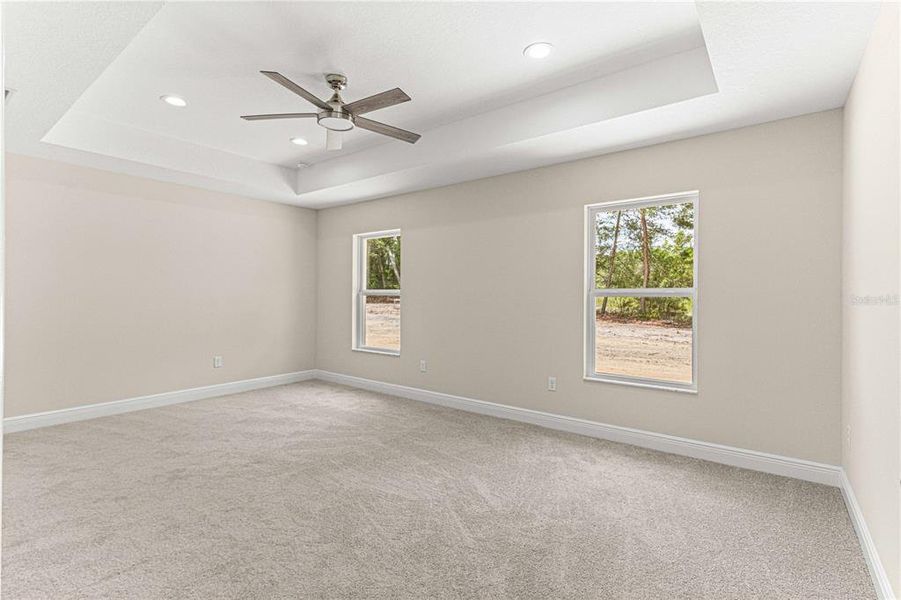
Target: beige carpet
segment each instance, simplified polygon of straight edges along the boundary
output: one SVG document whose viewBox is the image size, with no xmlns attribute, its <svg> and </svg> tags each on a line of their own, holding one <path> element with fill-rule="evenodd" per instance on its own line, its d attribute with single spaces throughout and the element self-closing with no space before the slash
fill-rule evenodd
<svg viewBox="0 0 901 600">
<path fill-rule="evenodd" d="M 861 599 L 875 596 L 839 490 L 316 382 L 310 382 L 8 435 L 4 455 L 2 567 L 3 599 L 43 598 L 657 598 L 824 598 Z"/>
</svg>

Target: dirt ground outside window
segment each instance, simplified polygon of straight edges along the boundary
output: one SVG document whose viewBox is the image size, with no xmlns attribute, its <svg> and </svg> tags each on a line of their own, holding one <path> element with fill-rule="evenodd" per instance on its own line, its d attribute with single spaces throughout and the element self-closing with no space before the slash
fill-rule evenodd
<svg viewBox="0 0 901 600">
<path fill-rule="evenodd" d="M 690 325 L 675 326 L 669 323 L 657 321 L 630 321 L 597 317 L 596 322 L 595 367 L 596 373 L 648 378 L 683 383 L 692 383 L 692 329 Z"/>
<path fill-rule="evenodd" d="M 365 336 L 364 343 L 366 347 L 400 351 L 400 298 L 387 299 L 379 297 L 367 297 L 365 308 Z"/>
</svg>

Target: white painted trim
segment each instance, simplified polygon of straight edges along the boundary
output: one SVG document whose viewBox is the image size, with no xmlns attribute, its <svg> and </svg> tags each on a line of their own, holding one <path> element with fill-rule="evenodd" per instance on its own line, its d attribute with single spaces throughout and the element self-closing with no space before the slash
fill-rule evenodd
<svg viewBox="0 0 901 600">
<path fill-rule="evenodd" d="M 620 385 L 631 386 L 636 387 L 688 394 L 697 395 L 698 393 L 697 389 L 688 388 L 682 387 L 670 386 L 660 382 L 662 380 L 643 380 L 632 377 L 617 378 L 616 376 L 608 375 L 603 376 L 583 376 L 583 381 L 589 382 L 606 383 L 614 383 Z"/>
<path fill-rule="evenodd" d="M 377 348 L 363 347 L 357 347 L 351 349 L 352 351 L 396 357 L 400 356 L 400 351 L 386 350 Z"/>
<path fill-rule="evenodd" d="M 608 383 L 658 387 L 696 392 L 698 387 L 698 369 L 699 259 L 699 218 L 700 190 L 622 200 L 589 204 L 584 207 L 585 248 L 584 254 L 584 275 L 585 297 L 583 301 L 583 376 L 585 380 Z M 598 288 L 596 280 L 596 217 L 598 213 L 682 203 L 691 203 L 693 208 L 693 288 Z M 596 309 L 596 299 L 605 296 L 663 297 L 682 296 L 692 298 L 692 376 L 689 384 L 673 381 L 615 374 L 596 371 L 595 347 L 597 334 Z"/>
<path fill-rule="evenodd" d="M 3 433 L 10 433 L 83 420 L 209 398 L 314 379 L 315 370 L 302 371 L 174 391 L 108 402 L 80 406 L 58 410 L 3 418 Z"/>
<path fill-rule="evenodd" d="M 804 460 L 635 429 L 595 422 L 587 420 L 479 400 L 395 384 L 386 383 L 317 369 L 315 378 L 325 381 L 476 413 L 528 423 L 549 428 L 666 452 L 837 487 L 841 486 L 841 467 Z"/>
<path fill-rule="evenodd" d="M 868 569 L 879 599 L 884 600 L 894 600 L 895 596 L 873 540 L 871 536 L 862 511 L 857 501 L 850 482 L 843 468 L 840 473 L 841 481 L 841 489 L 852 523 L 857 534 Z"/>
<path fill-rule="evenodd" d="M 400 356 L 400 350 L 373 347 L 365 345 L 365 296 L 391 296 L 401 299 L 401 289 L 393 290 L 371 290 L 366 288 L 367 273 L 366 252 L 366 244 L 368 240 L 389 237 L 402 237 L 401 228 L 363 233 L 353 235 L 353 258 L 352 337 L 351 350 L 396 356 Z M 403 264 L 403 244 L 401 250 L 401 264 Z M 401 329 L 403 318 L 401 314 Z"/>
<path fill-rule="evenodd" d="M 663 194 L 636 198 L 611 201 L 603 201 L 587 205 L 588 208 L 600 208 L 606 211 L 613 210 L 620 210 L 628 208 L 655 206 L 661 206 L 676 203 L 692 201 L 700 194 L 698 189 L 680 192 Z"/>
</svg>

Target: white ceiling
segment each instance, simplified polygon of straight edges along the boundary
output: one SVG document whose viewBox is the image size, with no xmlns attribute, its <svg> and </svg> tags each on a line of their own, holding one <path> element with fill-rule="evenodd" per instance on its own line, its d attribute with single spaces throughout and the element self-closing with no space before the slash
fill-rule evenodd
<svg viewBox="0 0 901 600">
<path fill-rule="evenodd" d="M 875 4 L 743 3 L 295 3 L 282 2 L 170 3 L 6 3 L 2 5 L 8 86 L 17 91 L 7 105 L 7 150 L 311 207 L 352 202 L 842 106 L 879 7 Z M 247 113 L 311 111 L 312 107 L 257 72 L 278 70 L 322 98 L 329 96 L 322 74 L 335 71 L 348 75 L 347 102 L 399 85 L 414 100 L 366 116 L 421 133 L 424 137 L 414 146 L 359 129 L 346 134 L 343 151 L 325 151 L 323 130 L 310 120 L 247 122 L 237 118 Z M 542 62 L 524 58 L 521 48 L 539 39 L 554 42 L 556 51 Z M 166 92 L 181 95 L 190 103 L 186 109 L 171 108 L 157 99 Z M 291 136 L 303 136 L 311 143 L 301 148 L 288 142 Z M 313 166 L 295 170 L 300 160 Z"/>
</svg>

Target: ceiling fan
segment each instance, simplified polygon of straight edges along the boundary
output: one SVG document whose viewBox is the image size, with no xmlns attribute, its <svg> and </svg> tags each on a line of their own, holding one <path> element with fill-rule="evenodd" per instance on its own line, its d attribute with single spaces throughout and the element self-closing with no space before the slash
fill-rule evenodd
<svg viewBox="0 0 901 600">
<path fill-rule="evenodd" d="M 326 74 L 325 79 L 334 92 L 329 101 L 325 102 L 279 73 L 271 71 L 261 71 L 261 73 L 319 108 L 319 112 L 245 115 L 240 118 L 249 121 L 304 118 L 316 118 L 319 125 L 327 129 L 327 150 L 337 150 L 341 148 L 341 132 L 350 130 L 356 127 L 391 137 L 413 144 L 420 140 L 420 135 L 409 131 L 365 118 L 360 115 L 405 102 L 410 101 L 410 97 L 399 87 L 346 104 L 338 93 L 346 87 L 347 79 L 343 74 Z"/>
</svg>

